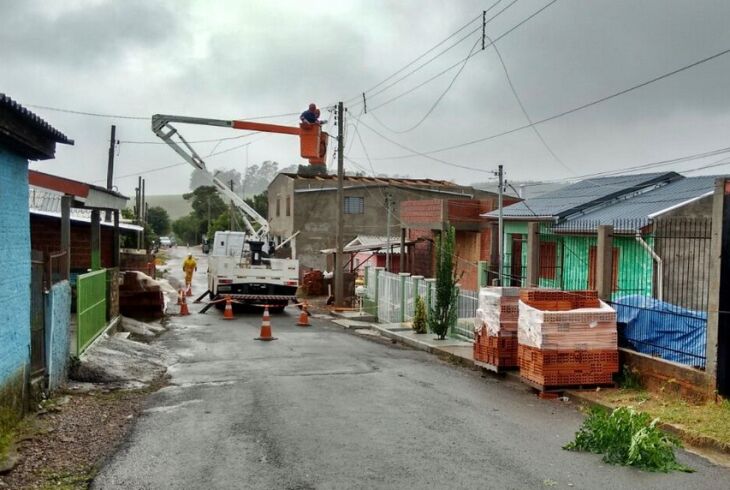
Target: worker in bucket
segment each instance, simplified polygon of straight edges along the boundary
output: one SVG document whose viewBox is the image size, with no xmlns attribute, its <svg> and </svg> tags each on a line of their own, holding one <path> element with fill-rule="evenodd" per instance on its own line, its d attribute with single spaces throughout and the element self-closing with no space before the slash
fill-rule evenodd
<svg viewBox="0 0 730 490">
<path fill-rule="evenodd" d="M 197 263 L 192 254 L 188 254 L 188 257 L 183 261 L 182 268 L 185 273 L 185 280 L 186 290 L 191 289 L 191 286 L 193 274 L 197 269 Z"/>
<path fill-rule="evenodd" d="M 317 104 L 311 103 L 306 111 L 303 112 L 300 117 L 300 121 L 304 124 L 320 124 L 319 118 L 320 114 L 320 110 L 315 106 Z"/>
</svg>

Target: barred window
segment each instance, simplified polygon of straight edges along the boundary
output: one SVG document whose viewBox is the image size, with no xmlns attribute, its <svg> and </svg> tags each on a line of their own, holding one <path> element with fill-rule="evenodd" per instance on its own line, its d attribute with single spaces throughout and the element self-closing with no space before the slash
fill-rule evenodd
<svg viewBox="0 0 730 490">
<path fill-rule="evenodd" d="M 344 214 L 364 214 L 364 197 L 344 197 Z"/>
</svg>

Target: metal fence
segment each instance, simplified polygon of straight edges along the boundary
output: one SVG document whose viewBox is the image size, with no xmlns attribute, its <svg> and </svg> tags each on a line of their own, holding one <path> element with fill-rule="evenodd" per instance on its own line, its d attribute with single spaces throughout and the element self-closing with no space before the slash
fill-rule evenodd
<svg viewBox="0 0 730 490">
<path fill-rule="evenodd" d="M 672 218 L 656 219 L 650 226 L 640 222 L 623 221 L 616 224 L 614 234 L 614 255 L 612 304 L 616 309 L 620 320 L 629 320 L 619 328 L 619 342 L 621 346 L 654 356 L 698 368 L 705 368 L 711 236 L 712 222 L 706 218 Z"/>
<path fill-rule="evenodd" d="M 610 304 L 617 310 L 619 322 L 619 345 L 648 354 L 702 369 L 705 363 L 708 284 L 711 232 L 711 220 L 704 218 L 672 218 L 617 220 L 613 222 L 611 283 L 612 289 Z M 568 290 L 595 289 L 598 257 L 597 242 L 597 230 L 601 223 L 593 221 L 574 221 L 556 225 L 543 225 L 540 231 L 539 286 Z"/>
<path fill-rule="evenodd" d="M 61 252 L 50 253 L 48 256 L 48 274 L 47 279 L 49 283 L 49 286 L 57 283 L 61 281 L 69 279 L 68 274 L 69 269 L 68 266 L 69 254 L 65 251 L 59 251 Z"/>
<path fill-rule="evenodd" d="M 401 315 L 400 317 L 402 296 L 401 291 L 401 282 L 400 277 L 396 274 L 381 272 L 378 276 L 378 320 L 387 323 L 401 322 Z"/>
<path fill-rule="evenodd" d="M 76 354 L 80 355 L 104 329 L 107 319 L 106 270 L 102 269 L 78 276 L 77 281 L 77 331 Z"/>
<path fill-rule="evenodd" d="M 451 334 L 456 337 L 468 339 L 473 341 L 474 337 L 474 320 L 478 306 L 478 291 L 460 290 L 457 302 L 457 323 L 452 329 Z"/>
</svg>

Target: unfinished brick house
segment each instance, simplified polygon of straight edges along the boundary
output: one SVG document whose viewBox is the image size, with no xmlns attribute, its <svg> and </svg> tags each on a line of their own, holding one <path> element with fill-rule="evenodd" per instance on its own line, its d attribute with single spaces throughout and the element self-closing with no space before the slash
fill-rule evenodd
<svg viewBox="0 0 730 490">
<path fill-rule="evenodd" d="M 496 263 L 497 246 L 495 226 L 479 215 L 498 208 L 498 199 L 494 194 L 488 193 L 490 197 L 475 199 L 437 199 L 402 202 L 400 209 L 402 236 L 404 240 L 415 242 L 409 249 L 411 256 L 406 259 L 408 271 L 415 275 L 421 275 L 433 278 L 436 255 L 435 240 L 443 231 L 453 226 L 456 232 L 455 248 L 457 257 L 457 270 L 462 276 L 460 284 L 463 289 L 474 290 L 479 288 L 480 261 L 485 266 L 482 270 L 486 282 L 486 263 Z M 504 196 L 504 206 L 520 201 L 511 196 Z"/>
</svg>

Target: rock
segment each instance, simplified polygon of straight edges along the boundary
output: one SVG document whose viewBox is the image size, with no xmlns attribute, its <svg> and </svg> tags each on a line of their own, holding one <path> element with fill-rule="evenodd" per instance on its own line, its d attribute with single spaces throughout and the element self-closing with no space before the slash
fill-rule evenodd
<svg viewBox="0 0 730 490">
<path fill-rule="evenodd" d="M 9 472 L 20 462 L 21 458 L 20 454 L 18 453 L 17 449 L 14 445 L 9 448 L 4 458 L 0 458 L 0 474 L 4 474 Z"/>
</svg>

